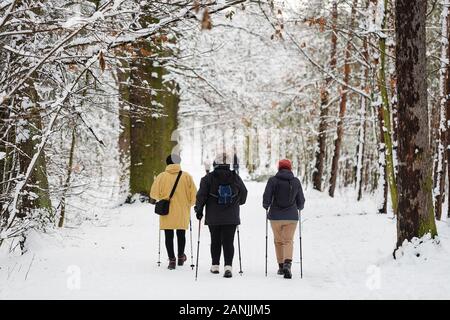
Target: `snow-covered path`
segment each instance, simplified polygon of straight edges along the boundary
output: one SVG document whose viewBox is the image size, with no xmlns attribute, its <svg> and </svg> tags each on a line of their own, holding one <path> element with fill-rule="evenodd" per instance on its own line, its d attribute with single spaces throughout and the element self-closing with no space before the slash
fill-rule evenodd
<svg viewBox="0 0 450 320">
<path fill-rule="evenodd" d="M 422 258 L 413 258 L 411 254 L 397 261 L 391 259 L 395 241 L 395 221 L 388 217 L 375 214 L 374 203 L 369 200 L 358 203 L 351 197 L 340 196 L 332 200 L 321 193 L 306 191 L 307 204 L 304 211 L 303 228 L 304 278 L 300 280 L 298 257 L 298 238 L 295 249 L 294 279 L 286 280 L 277 275 L 271 234 L 269 231 L 269 276 L 264 278 L 265 223 L 264 212 L 260 206 L 263 183 L 248 182 L 249 201 L 242 209 L 241 243 L 244 275 L 239 277 L 237 249 L 234 264 L 234 276 L 231 280 L 209 273 L 209 234 L 207 228 L 202 227 L 198 281 L 194 282 L 194 271 L 187 265 L 172 271 L 166 268 L 166 253 L 162 245 L 162 267 L 157 267 L 158 249 L 158 218 L 149 204 L 126 205 L 113 209 L 104 211 L 98 220 L 86 223 L 80 228 L 66 228 L 62 232 L 51 235 L 32 235 L 32 248 L 22 257 L 0 256 L 0 299 L 25 298 L 89 299 L 93 298 L 156 299 L 310 299 L 325 298 L 330 299 L 401 298 L 450 298 L 450 281 L 449 228 L 446 223 L 439 223 L 441 247 L 422 250 Z M 193 219 L 193 246 L 196 251 L 198 221 Z M 190 244 L 188 239 L 186 252 L 190 257 Z"/>
</svg>

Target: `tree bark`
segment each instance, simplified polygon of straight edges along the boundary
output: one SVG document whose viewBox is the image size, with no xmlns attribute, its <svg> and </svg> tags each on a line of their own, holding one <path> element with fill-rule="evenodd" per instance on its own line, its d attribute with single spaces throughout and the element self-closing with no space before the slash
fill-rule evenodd
<svg viewBox="0 0 450 320">
<path fill-rule="evenodd" d="M 347 104 L 348 89 L 347 85 L 344 85 L 341 90 L 341 98 L 339 112 L 339 118 L 337 126 L 336 136 L 334 147 L 334 153 L 332 161 L 331 175 L 330 179 L 329 194 L 332 197 L 334 197 L 338 173 L 340 153 L 344 131 L 344 117 L 346 112 Z M 349 39 L 345 50 L 344 73 L 344 83 L 348 85 L 350 78 L 350 73 L 351 69 L 350 64 L 351 52 L 353 35 L 354 23 L 355 19 L 358 0 L 353 0 L 351 13 L 350 24 L 350 34 Z"/>
<path fill-rule="evenodd" d="M 449 185 L 448 188 L 447 201 L 448 205 L 447 212 L 447 217 L 450 218 L 450 134 L 447 129 L 446 139 L 446 144 L 447 174 L 447 180 Z M 450 121 L 450 100 L 449 96 L 450 92 L 450 65 L 447 66 L 447 71 L 445 85 L 445 89 L 447 93 L 446 108 L 446 118 L 447 128 L 448 130 Z M 450 39 L 450 18 L 448 18 L 448 30 L 447 28 L 448 35 L 448 39 Z M 450 44 L 447 47 L 447 56 L 450 57 Z"/>
<path fill-rule="evenodd" d="M 360 120 L 359 137 L 357 153 L 356 180 L 357 196 L 358 201 L 362 200 L 363 178 L 363 173 L 365 152 L 366 136 L 366 115 L 367 105 L 369 101 L 366 97 L 360 97 Z M 361 90 L 365 91 L 369 96 L 369 71 L 370 73 L 369 67 L 363 66 L 363 70 L 361 72 Z M 369 58 L 368 37 L 366 36 L 363 40 L 363 56 L 366 63 L 369 63 Z M 369 1 L 366 1 L 366 9 L 368 9 Z"/>
<path fill-rule="evenodd" d="M 386 80 L 386 35 L 382 34 L 379 39 L 380 59 L 380 66 L 378 80 L 378 84 L 382 101 L 381 108 L 381 112 L 383 119 L 383 125 L 382 132 L 384 136 L 385 150 L 386 171 L 390 194 L 393 213 L 396 215 L 398 210 L 398 194 L 395 169 L 394 164 L 394 157 L 392 136 L 391 110 L 389 101 L 388 86 Z M 383 0 L 384 12 L 382 20 L 381 31 L 386 32 L 385 30 L 387 25 L 387 10 L 388 2 L 387 0 Z"/>
<path fill-rule="evenodd" d="M 66 195 L 69 188 L 72 174 L 73 163 L 75 147 L 76 139 L 76 127 L 74 123 L 73 125 L 72 132 L 71 145 L 69 153 L 69 159 L 67 167 L 67 174 L 65 182 L 63 186 L 63 192 L 61 200 L 60 217 L 59 216 L 58 227 L 61 227 L 60 228 L 64 226 L 66 210 Z"/>
<path fill-rule="evenodd" d="M 450 1 L 448 0 L 444 0 L 441 18 L 442 31 L 441 46 L 440 89 L 439 122 L 437 142 L 438 140 L 437 155 L 436 182 L 435 193 L 435 209 L 436 219 L 440 221 L 442 214 L 442 206 L 445 189 L 446 168 L 447 156 L 446 146 L 447 138 L 447 126 L 446 112 L 449 92 L 447 90 L 447 84 L 449 73 L 449 66 L 448 62 L 449 58 L 448 53 L 449 20 L 449 9 Z"/>
<path fill-rule="evenodd" d="M 137 58 L 133 59 L 131 66 L 129 101 L 131 105 L 130 134 L 130 194 L 148 194 L 154 179 L 160 172 L 164 171 L 166 165 L 165 159 L 171 152 L 174 145 L 171 141 L 171 135 L 177 127 L 177 118 L 179 97 L 173 92 L 176 88 L 176 84 L 163 83 L 163 77 L 167 72 L 163 66 L 156 66 L 154 62 L 142 56 L 142 52 L 151 52 L 155 50 L 148 42 L 142 42 L 136 46 Z M 150 88 L 144 88 L 146 82 Z"/>
<path fill-rule="evenodd" d="M 401 246 L 405 240 L 409 241 L 414 237 L 421 237 L 428 232 L 433 236 L 437 235 L 437 231 L 434 217 L 432 191 L 432 157 L 430 152 L 428 118 L 426 73 L 426 30 L 427 0 L 396 0 L 396 31 L 397 39 L 396 50 L 397 54 L 396 65 L 398 80 L 398 126 L 399 141 L 398 152 L 399 162 L 398 181 L 399 195 L 397 225 L 397 247 Z"/>
<path fill-rule="evenodd" d="M 118 145 L 119 149 L 120 165 L 120 178 L 119 176 L 120 189 L 119 194 L 122 196 L 128 196 L 130 193 L 130 154 L 131 144 L 130 146 L 131 138 L 131 116 L 129 100 L 130 102 L 130 79 L 131 71 L 129 63 L 126 59 L 121 59 L 120 62 L 121 66 L 117 70 L 118 89 L 120 97 L 119 108 L 119 116 L 120 128 Z"/>
<path fill-rule="evenodd" d="M 6 196 L 11 192 L 10 183 L 8 183 L 12 176 L 11 173 L 14 154 L 14 150 L 11 146 L 15 141 L 15 128 L 13 125 L 13 121 L 10 117 L 10 109 L 1 107 L 0 110 L 0 137 L 2 137 L 5 142 L 0 142 L 0 182 L 3 182 L 0 186 L 0 197 L 5 197 L 5 199 L 0 199 L 0 202 L 6 202 Z"/>
<path fill-rule="evenodd" d="M 39 143 L 39 139 L 34 138 L 42 135 L 42 117 L 37 102 L 39 98 L 32 82 L 30 80 L 26 89 L 21 91 L 23 94 L 21 98 L 21 108 L 23 115 L 24 125 L 18 129 L 20 136 L 18 146 L 21 151 L 17 153 L 19 161 L 19 172 L 24 175 L 30 164 L 36 148 Z M 16 217 L 23 218 L 31 214 L 34 209 L 41 209 L 46 212 L 41 214 L 51 217 L 53 213 L 49 192 L 49 186 L 47 174 L 47 169 L 45 152 L 44 149 L 37 160 L 36 165 L 28 182 L 24 188 L 18 208 L 18 213 Z"/>
<path fill-rule="evenodd" d="M 332 77 L 327 76 L 320 92 L 320 97 L 321 101 L 320 106 L 319 131 L 318 136 L 318 146 L 315 152 L 315 169 L 313 173 L 313 187 L 315 190 L 322 191 L 322 181 L 324 173 L 327 135 L 326 132 L 328 127 L 329 95 L 329 87 L 332 82 Z M 337 24 L 338 12 L 337 1 L 334 0 L 332 6 L 332 19 L 331 42 L 331 56 L 329 65 L 330 73 L 334 72 L 336 68 L 337 38 Z"/>
</svg>

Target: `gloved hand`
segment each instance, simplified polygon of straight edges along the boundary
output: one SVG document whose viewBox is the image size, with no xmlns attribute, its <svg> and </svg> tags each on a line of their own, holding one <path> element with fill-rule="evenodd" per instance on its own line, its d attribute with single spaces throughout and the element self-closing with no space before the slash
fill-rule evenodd
<svg viewBox="0 0 450 320">
<path fill-rule="evenodd" d="M 199 208 L 196 205 L 194 208 L 195 213 L 196 211 L 196 216 L 198 220 L 201 220 L 203 218 L 203 214 L 202 212 L 203 210 Z"/>
</svg>

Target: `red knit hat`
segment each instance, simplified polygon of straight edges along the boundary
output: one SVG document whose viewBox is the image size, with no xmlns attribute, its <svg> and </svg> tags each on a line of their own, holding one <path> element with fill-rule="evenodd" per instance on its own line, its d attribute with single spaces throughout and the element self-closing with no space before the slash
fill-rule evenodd
<svg viewBox="0 0 450 320">
<path fill-rule="evenodd" d="M 278 162 L 278 170 L 285 169 L 292 170 L 292 164 L 290 160 L 287 159 L 283 159 Z"/>
</svg>

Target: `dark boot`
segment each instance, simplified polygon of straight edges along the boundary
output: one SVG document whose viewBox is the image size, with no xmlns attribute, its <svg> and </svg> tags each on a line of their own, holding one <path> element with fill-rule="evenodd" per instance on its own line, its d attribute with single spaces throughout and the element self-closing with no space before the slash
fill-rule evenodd
<svg viewBox="0 0 450 320">
<path fill-rule="evenodd" d="M 187 260 L 187 258 L 185 254 L 181 255 L 183 256 L 178 256 L 178 266 L 183 266 L 185 261 Z"/>
<path fill-rule="evenodd" d="M 277 272 L 277 275 L 284 275 L 284 263 L 279 263 L 278 266 L 279 264 L 279 268 Z"/>
<path fill-rule="evenodd" d="M 286 259 L 283 266 L 284 276 L 285 279 L 291 279 L 292 277 L 291 269 L 292 261 L 293 260 Z"/>
<path fill-rule="evenodd" d="M 172 258 L 174 259 L 169 259 L 169 263 L 168 268 L 170 270 L 174 270 L 176 267 L 176 258 Z"/>
</svg>

